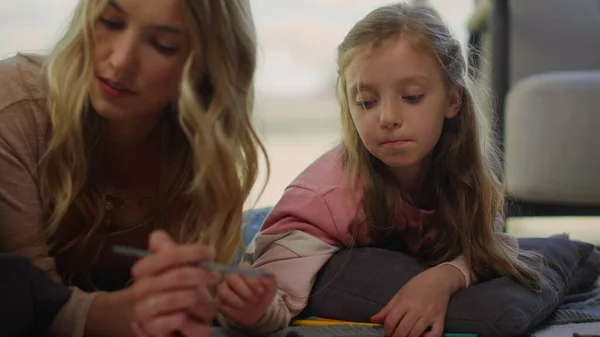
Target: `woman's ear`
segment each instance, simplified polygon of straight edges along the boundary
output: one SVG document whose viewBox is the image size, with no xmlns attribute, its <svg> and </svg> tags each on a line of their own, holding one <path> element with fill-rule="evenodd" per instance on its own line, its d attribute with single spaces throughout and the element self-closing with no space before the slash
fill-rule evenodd
<svg viewBox="0 0 600 337">
<path fill-rule="evenodd" d="M 458 113 L 462 105 L 464 90 L 463 88 L 453 85 L 450 89 L 449 93 L 449 97 L 448 106 L 445 114 L 445 118 L 450 119 L 455 118 Z"/>
</svg>

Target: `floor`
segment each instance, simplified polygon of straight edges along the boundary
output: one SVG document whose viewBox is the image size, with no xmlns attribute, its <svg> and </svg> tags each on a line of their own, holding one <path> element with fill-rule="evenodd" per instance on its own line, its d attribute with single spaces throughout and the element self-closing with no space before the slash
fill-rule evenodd
<svg viewBox="0 0 600 337">
<path fill-rule="evenodd" d="M 507 232 L 518 237 L 547 237 L 556 234 L 568 233 L 571 239 L 589 242 L 600 246 L 600 217 L 533 217 L 529 218 L 516 218 L 507 220 Z"/>
</svg>

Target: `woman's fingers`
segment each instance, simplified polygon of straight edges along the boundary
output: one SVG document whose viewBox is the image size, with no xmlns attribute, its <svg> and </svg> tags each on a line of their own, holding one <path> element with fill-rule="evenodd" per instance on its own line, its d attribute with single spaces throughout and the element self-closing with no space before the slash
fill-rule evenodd
<svg viewBox="0 0 600 337">
<path fill-rule="evenodd" d="M 150 236 L 149 247 L 155 253 L 137 262 L 131 270 L 135 281 L 131 289 L 132 299 L 135 303 L 134 308 L 135 323 L 132 327 L 133 332 L 139 337 L 167 337 L 177 333 L 186 336 L 208 336 L 210 332 L 210 327 L 216 311 L 216 302 L 208 288 L 217 285 L 221 277 L 197 266 L 200 261 L 213 260 L 214 252 L 206 246 L 198 245 L 177 245 L 164 231 L 156 231 Z"/>
<path fill-rule="evenodd" d="M 134 300 L 140 300 L 150 295 L 172 290 L 195 289 L 213 284 L 219 281 L 219 277 L 203 269 L 196 267 L 183 267 L 174 269 L 155 277 L 143 278 L 135 282 L 132 289 Z"/>
<path fill-rule="evenodd" d="M 153 317 L 170 314 L 175 312 L 191 310 L 197 306 L 209 306 L 214 305 L 206 299 L 199 298 L 199 292 L 195 290 L 187 291 L 173 291 L 151 296 L 146 301 L 142 301 L 137 304 L 134 309 L 135 317 L 139 320 L 145 320 Z"/>
<path fill-rule="evenodd" d="M 189 337 L 207 337 L 211 336 L 211 322 L 207 323 L 198 322 L 194 320 L 189 320 L 184 325 L 180 331 L 182 336 Z"/>
<path fill-rule="evenodd" d="M 193 337 L 209 337 L 211 333 L 211 322 L 199 321 L 189 317 L 186 313 L 179 313 L 170 315 L 160 316 L 146 322 L 133 327 L 134 332 L 145 334 L 138 337 L 147 337 L 151 336 L 156 337 L 178 336 Z"/>
<path fill-rule="evenodd" d="M 186 324 L 189 319 L 186 313 L 177 313 L 172 315 L 160 316 L 156 317 L 150 320 L 140 321 L 141 328 L 145 331 L 152 336 L 171 336 L 174 332 L 181 331 Z"/>
<path fill-rule="evenodd" d="M 150 235 L 148 240 L 149 248 L 152 252 L 156 253 L 166 248 L 170 247 L 174 247 L 176 244 L 172 238 L 163 230 L 154 230 Z"/>
<path fill-rule="evenodd" d="M 132 323 L 131 324 L 131 328 L 133 332 L 136 337 L 150 337 L 143 329 L 140 324 L 136 321 Z"/>
</svg>

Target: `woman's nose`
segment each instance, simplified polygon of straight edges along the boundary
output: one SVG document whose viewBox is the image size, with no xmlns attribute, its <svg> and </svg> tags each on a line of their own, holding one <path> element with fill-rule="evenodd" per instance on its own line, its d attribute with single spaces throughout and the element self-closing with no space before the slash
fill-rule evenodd
<svg viewBox="0 0 600 337">
<path fill-rule="evenodd" d="M 134 36 L 131 34 L 123 33 L 121 37 L 115 41 L 109 60 L 111 67 L 120 75 L 128 74 L 134 72 L 137 66 L 136 43 Z"/>
</svg>

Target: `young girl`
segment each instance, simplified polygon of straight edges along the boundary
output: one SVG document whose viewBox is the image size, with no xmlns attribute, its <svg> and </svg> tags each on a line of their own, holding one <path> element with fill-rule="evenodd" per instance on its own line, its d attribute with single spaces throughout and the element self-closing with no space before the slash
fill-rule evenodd
<svg viewBox="0 0 600 337">
<path fill-rule="evenodd" d="M 371 320 L 383 323 L 387 336 L 441 336 L 448 302 L 451 295 L 481 280 L 505 274 L 533 290 L 538 289 L 539 274 L 517 259 L 517 241 L 501 232 L 502 185 L 498 177 L 497 154 L 491 151 L 484 157 L 484 134 L 480 133 L 481 117 L 467 83 L 465 61 L 458 41 L 454 39 L 436 12 L 429 8 L 404 4 L 394 4 L 376 9 L 355 25 L 338 48 L 338 84 L 343 132 L 342 146 L 325 154 L 305 170 L 286 190 L 282 198 L 272 211 L 248 251 L 253 268 L 271 273 L 277 277 L 278 289 L 274 295 L 260 289 L 254 295 L 239 276 L 228 277 L 220 289 L 221 312 L 231 325 L 261 332 L 269 332 L 285 326 L 306 306 L 316 274 L 332 255 L 341 249 L 362 246 L 376 246 L 405 251 L 420 257 L 431 266 L 400 289 L 395 297 Z"/>
</svg>

